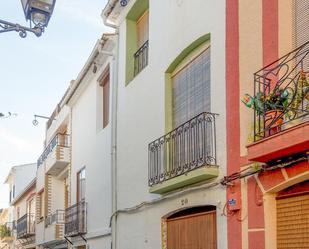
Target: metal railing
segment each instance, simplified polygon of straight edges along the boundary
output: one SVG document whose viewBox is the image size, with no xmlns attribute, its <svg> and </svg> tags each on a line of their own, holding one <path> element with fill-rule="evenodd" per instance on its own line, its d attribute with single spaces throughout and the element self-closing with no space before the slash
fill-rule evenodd
<svg viewBox="0 0 309 249">
<path fill-rule="evenodd" d="M 63 210 L 56 210 L 55 212 L 47 216 L 45 220 L 45 226 L 48 226 L 54 224 L 64 224 L 65 222 L 65 211 Z"/>
<path fill-rule="evenodd" d="M 17 239 L 19 239 L 29 237 L 34 235 L 35 233 L 35 215 L 33 214 L 26 214 L 17 220 Z"/>
<path fill-rule="evenodd" d="M 309 80 L 308 76 L 309 70 L 309 41 L 298 48 L 287 54 L 276 61 L 258 71 L 254 75 L 254 141 L 256 141 L 275 134 L 292 126 L 298 123 L 309 120 Z"/>
<path fill-rule="evenodd" d="M 215 120 L 216 114 L 204 112 L 200 114 L 163 136 L 149 144 L 148 149 L 149 158 L 148 160 L 149 174 L 148 181 L 150 187 L 156 184 L 180 175 L 206 165 L 212 166 L 216 166 L 216 131 Z"/>
<path fill-rule="evenodd" d="M 56 146 L 69 147 L 70 145 L 70 136 L 66 134 L 56 134 L 50 142 L 46 147 L 44 151 L 41 155 L 37 161 L 37 167 L 38 167 L 46 160 L 49 155 L 54 149 Z"/>
<path fill-rule="evenodd" d="M 134 76 L 135 76 L 145 68 L 148 64 L 148 52 L 149 44 L 148 39 L 138 50 L 134 55 Z"/>
<path fill-rule="evenodd" d="M 87 204 L 84 200 L 70 207 L 65 210 L 65 236 L 74 236 L 87 233 Z"/>
</svg>

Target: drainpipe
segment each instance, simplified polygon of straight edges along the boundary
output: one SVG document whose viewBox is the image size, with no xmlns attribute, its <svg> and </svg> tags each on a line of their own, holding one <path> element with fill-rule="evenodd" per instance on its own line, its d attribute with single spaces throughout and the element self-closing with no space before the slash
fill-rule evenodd
<svg viewBox="0 0 309 249">
<path fill-rule="evenodd" d="M 112 208 L 112 214 L 116 213 L 117 209 L 117 117 L 118 105 L 117 107 L 118 99 L 118 76 L 119 58 L 118 54 L 119 48 L 119 26 L 112 24 L 107 22 L 107 18 L 103 18 L 104 25 L 105 25 L 114 29 L 117 36 L 116 52 L 113 57 L 113 82 L 112 93 L 111 126 L 112 133 L 111 136 L 111 174 Z M 112 220 L 111 225 L 111 232 L 112 240 L 111 249 L 117 249 L 116 243 L 117 223 L 117 216 L 115 215 Z"/>
</svg>

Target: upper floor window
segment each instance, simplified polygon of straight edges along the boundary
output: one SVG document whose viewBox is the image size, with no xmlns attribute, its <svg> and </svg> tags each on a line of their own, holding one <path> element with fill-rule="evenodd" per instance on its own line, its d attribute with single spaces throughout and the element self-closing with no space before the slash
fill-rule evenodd
<svg viewBox="0 0 309 249">
<path fill-rule="evenodd" d="M 126 84 L 127 84 L 148 65 L 149 29 L 149 0 L 137 0 L 129 12 L 126 20 L 127 24 L 126 37 Z"/>
<path fill-rule="evenodd" d="M 190 60 L 187 64 L 175 71 L 172 75 L 172 103 L 173 127 L 175 128 L 201 113 L 210 111 L 210 47 L 208 47 L 195 57 Z"/>
<path fill-rule="evenodd" d="M 103 92 L 102 97 L 102 101 L 103 109 L 102 107 L 103 113 L 102 112 L 103 123 L 103 128 L 104 128 L 108 125 L 109 121 L 109 117 L 110 101 L 110 71 L 109 66 L 104 73 L 102 78 L 100 82 L 100 86 L 102 87 L 102 92 Z"/>
<path fill-rule="evenodd" d="M 37 222 L 43 221 L 42 220 L 44 217 L 45 208 L 44 195 L 44 189 L 42 189 L 42 190 L 38 192 L 36 199 L 37 211 L 36 209 L 37 213 Z"/>
<path fill-rule="evenodd" d="M 85 195 L 86 181 L 86 171 L 85 166 L 84 168 L 80 170 L 77 174 L 77 202 L 79 202 L 85 199 Z"/>
<path fill-rule="evenodd" d="M 136 53 L 134 55 L 134 75 L 136 75 L 144 69 L 148 64 L 148 51 L 149 41 L 148 43 L 149 35 L 149 11 L 147 10 L 139 19 L 137 22 L 137 45 L 138 49 Z"/>
<path fill-rule="evenodd" d="M 307 0 L 299 0 L 295 1 L 295 5 L 293 9 L 294 13 L 293 12 L 294 20 L 294 29 L 293 33 L 294 37 L 294 41 L 295 47 L 298 47 L 302 45 L 309 40 L 309 26 L 307 25 L 309 21 L 309 11 L 308 13 L 309 5 L 309 1 Z"/>
<path fill-rule="evenodd" d="M 137 24 L 137 42 L 138 48 L 141 48 L 144 44 L 144 43 L 148 41 L 149 37 L 149 10 L 146 10 L 143 15 L 138 19 Z"/>
<path fill-rule="evenodd" d="M 166 132 L 171 131 L 195 117 L 204 112 L 211 112 L 211 74 L 210 67 L 211 63 L 210 59 L 211 55 L 210 36 L 210 32 L 198 38 L 182 50 L 172 62 L 165 72 L 165 112 Z"/>
</svg>

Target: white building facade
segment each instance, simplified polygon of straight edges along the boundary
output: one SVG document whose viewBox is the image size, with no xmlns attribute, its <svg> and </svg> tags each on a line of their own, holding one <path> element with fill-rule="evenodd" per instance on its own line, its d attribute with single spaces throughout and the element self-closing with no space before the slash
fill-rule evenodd
<svg viewBox="0 0 309 249">
<path fill-rule="evenodd" d="M 71 111 L 71 157 L 70 180 L 70 205 L 66 210 L 66 214 L 65 235 L 69 245 L 74 248 L 110 248 L 111 242 L 111 231 L 110 227 L 111 207 L 111 120 L 112 85 L 111 83 L 114 79 L 115 61 L 116 38 L 114 34 L 104 34 L 95 46 L 88 60 L 75 81 L 72 84 L 64 99 Z"/>
<path fill-rule="evenodd" d="M 115 163 L 113 195 L 116 201 L 113 206 L 112 239 L 113 248 L 176 248 L 180 244 L 187 248 L 199 248 L 202 244 L 208 248 L 227 248 L 227 218 L 223 215 L 226 198 L 226 189 L 220 186 L 219 181 L 226 173 L 225 64 L 225 1 L 207 1 L 203 0 L 189 1 L 143 0 L 132 0 L 124 7 L 120 6 L 119 1 L 109 1 L 102 14 L 103 19 L 117 28 L 119 33 L 117 126 L 116 165 Z M 202 227 L 200 233 L 195 230 L 199 223 Z M 177 226 L 182 227 L 178 232 Z"/>
</svg>

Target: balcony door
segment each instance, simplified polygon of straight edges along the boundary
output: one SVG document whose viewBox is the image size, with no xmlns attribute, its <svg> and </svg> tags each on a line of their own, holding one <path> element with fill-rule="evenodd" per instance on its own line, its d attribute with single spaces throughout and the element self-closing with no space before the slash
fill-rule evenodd
<svg viewBox="0 0 309 249">
<path fill-rule="evenodd" d="M 182 214 L 167 219 L 167 249 L 216 249 L 217 247 L 216 215 L 216 211 L 213 207 L 212 209 L 206 208 L 205 210 L 201 210 L 197 211 L 191 210 L 186 211 Z"/>
<path fill-rule="evenodd" d="M 173 128 L 175 128 L 201 113 L 204 112 L 210 112 L 210 47 L 208 47 L 198 54 L 190 58 L 186 58 L 175 70 L 172 75 L 172 100 L 173 122 Z"/>
</svg>

